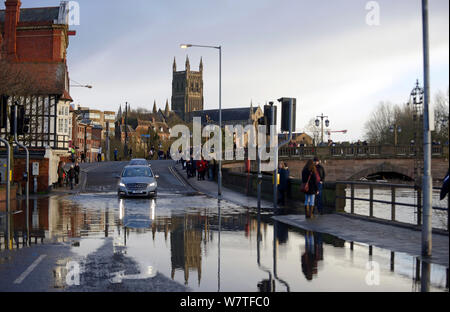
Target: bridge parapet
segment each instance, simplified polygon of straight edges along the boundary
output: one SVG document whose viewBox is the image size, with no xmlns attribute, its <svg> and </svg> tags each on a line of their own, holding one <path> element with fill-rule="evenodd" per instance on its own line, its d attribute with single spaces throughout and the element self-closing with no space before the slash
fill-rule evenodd
<svg viewBox="0 0 450 312">
<path fill-rule="evenodd" d="M 320 157 L 322 159 L 333 159 L 350 158 L 354 159 L 371 158 L 379 158 L 383 159 L 390 158 L 415 158 L 417 154 L 418 150 L 416 146 L 371 145 L 367 146 L 349 146 L 311 147 L 300 147 L 296 148 L 290 147 L 285 147 L 280 149 L 279 157 L 282 159 L 298 159 L 302 160 L 311 159 L 316 156 Z M 432 157 L 437 158 L 448 158 L 449 152 L 448 146 L 437 145 L 432 147 Z"/>
</svg>

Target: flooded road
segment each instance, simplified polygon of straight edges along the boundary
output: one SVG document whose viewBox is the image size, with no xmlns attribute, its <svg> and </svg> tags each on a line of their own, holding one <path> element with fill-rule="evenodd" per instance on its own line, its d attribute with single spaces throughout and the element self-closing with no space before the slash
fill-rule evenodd
<svg viewBox="0 0 450 312">
<path fill-rule="evenodd" d="M 31 248 L 20 248 L 10 252 L 0 251 L 0 291 L 9 291 L 23 287 L 41 291 L 142 291 L 245 292 L 382 291 L 397 291 L 408 292 L 421 290 L 422 262 L 411 256 L 353 242 L 347 242 L 330 235 L 304 231 L 273 221 L 269 212 L 259 216 L 252 210 L 224 201 L 218 201 L 195 192 L 173 176 L 164 162 L 154 165 L 154 171 L 161 175 L 158 199 L 119 199 L 114 189 L 99 192 L 95 183 L 90 184 L 91 192 L 37 199 L 30 202 L 32 232 L 44 235 L 44 241 Z M 429 266 L 431 278 L 430 291 L 448 291 L 448 268 L 433 264 Z M 29 266 L 39 260 L 36 268 L 20 285 L 16 283 Z M 14 216 L 14 227 L 17 232 L 25 223 L 22 213 Z M 15 272 L 11 268 L 21 258 L 25 265 Z M 48 269 L 39 271 L 40 266 Z"/>
</svg>

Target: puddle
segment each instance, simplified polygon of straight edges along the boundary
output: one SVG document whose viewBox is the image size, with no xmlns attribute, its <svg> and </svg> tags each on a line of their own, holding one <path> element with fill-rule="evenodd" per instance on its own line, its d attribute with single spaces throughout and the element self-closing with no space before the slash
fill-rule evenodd
<svg viewBox="0 0 450 312">
<path fill-rule="evenodd" d="M 31 202 L 30 224 L 34 231 L 44 233 L 46 242 L 64 241 L 68 243 L 75 258 L 87 259 L 107 248 L 113 257 L 123 255 L 135 262 L 137 270 L 120 275 L 121 267 L 111 264 L 115 271 L 103 274 L 102 278 L 119 280 L 126 276 L 133 278 L 150 278 L 158 273 L 195 291 L 215 292 L 302 291 L 401 291 L 405 292 L 420 291 L 421 278 L 427 267 L 417 259 L 408 255 L 352 242 L 347 242 L 330 235 L 304 231 L 273 221 L 268 213 L 262 214 L 260 223 L 255 212 L 227 202 L 218 204 L 217 200 L 204 196 L 167 196 L 160 194 L 157 200 L 143 199 L 119 199 L 113 194 L 83 194 L 74 196 L 46 198 Z M 448 291 L 448 268 L 436 265 L 429 265 L 430 291 Z M 63 287 L 67 258 L 55 268 L 55 287 Z M 23 215 L 15 215 L 14 226 L 15 230 L 24 228 L 25 220 Z"/>
</svg>

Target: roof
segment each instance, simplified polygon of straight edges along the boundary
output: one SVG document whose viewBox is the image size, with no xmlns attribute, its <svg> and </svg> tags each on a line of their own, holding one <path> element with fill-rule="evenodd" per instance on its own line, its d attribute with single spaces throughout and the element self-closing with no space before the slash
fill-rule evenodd
<svg viewBox="0 0 450 312">
<path fill-rule="evenodd" d="M 54 23 L 58 21 L 59 17 L 60 7 L 44 7 L 40 8 L 22 8 L 20 11 L 20 15 L 19 22 L 50 22 Z M 5 15 L 5 10 L 0 10 L 0 22 L 4 23 Z"/>
<path fill-rule="evenodd" d="M 60 95 L 70 100 L 70 95 L 65 88 L 66 82 L 67 69 L 65 63 L 14 63 L 9 65 L 11 69 L 6 69 L 6 73 L 12 73 L 12 76 L 24 77 L 19 81 L 20 86 L 19 91 L 14 91 L 26 95 Z M 6 76 L 4 81 L 0 76 L 0 91 L 2 88 L 9 89 L 8 84 L 12 84 L 11 83 Z"/>
<path fill-rule="evenodd" d="M 251 107 L 247 107 L 243 108 L 222 109 L 222 122 L 237 121 L 245 121 L 251 119 L 250 113 L 250 109 L 253 109 L 253 113 L 257 112 L 258 107 L 249 108 Z M 191 117 L 202 117 L 202 122 L 206 122 L 207 116 L 210 120 L 218 122 L 219 120 L 219 110 L 205 110 L 201 111 L 191 112 Z"/>
</svg>

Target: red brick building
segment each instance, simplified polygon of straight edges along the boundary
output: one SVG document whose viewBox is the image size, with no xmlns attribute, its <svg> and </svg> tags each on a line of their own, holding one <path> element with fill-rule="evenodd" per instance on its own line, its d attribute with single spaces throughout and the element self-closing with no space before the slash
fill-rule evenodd
<svg viewBox="0 0 450 312">
<path fill-rule="evenodd" d="M 69 41 L 69 37 L 76 33 L 69 30 L 68 15 L 69 10 L 68 2 L 62 2 L 58 7 L 21 8 L 21 0 L 5 0 L 5 10 L 0 10 L 0 60 L 13 70 L 24 73 L 34 81 L 28 93 L 19 93 L 8 89 L 7 77 L 0 77 L 0 93 L 8 97 L 8 106 L 16 102 L 25 107 L 26 115 L 31 119 L 30 132 L 24 136 L 19 136 L 19 140 L 31 150 L 31 158 L 30 163 L 36 162 L 40 164 L 38 191 L 47 191 L 57 180 L 57 167 L 60 159 L 68 156 L 69 150 L 70 127 L 69 122 L 70 116 L 69 109 L 71 100 L 69 86 L 69 77 L 66 58 Z M 14 180 L 23 184 L 22 177 L 24 153 L 15 154 L 15 166 Z M 1 130 L 1 137 L 7 137 L 10 131 L 9 127 Z M 5 158 L 6 152 L 0 150 L 1 158 Z"/>
</svg>

